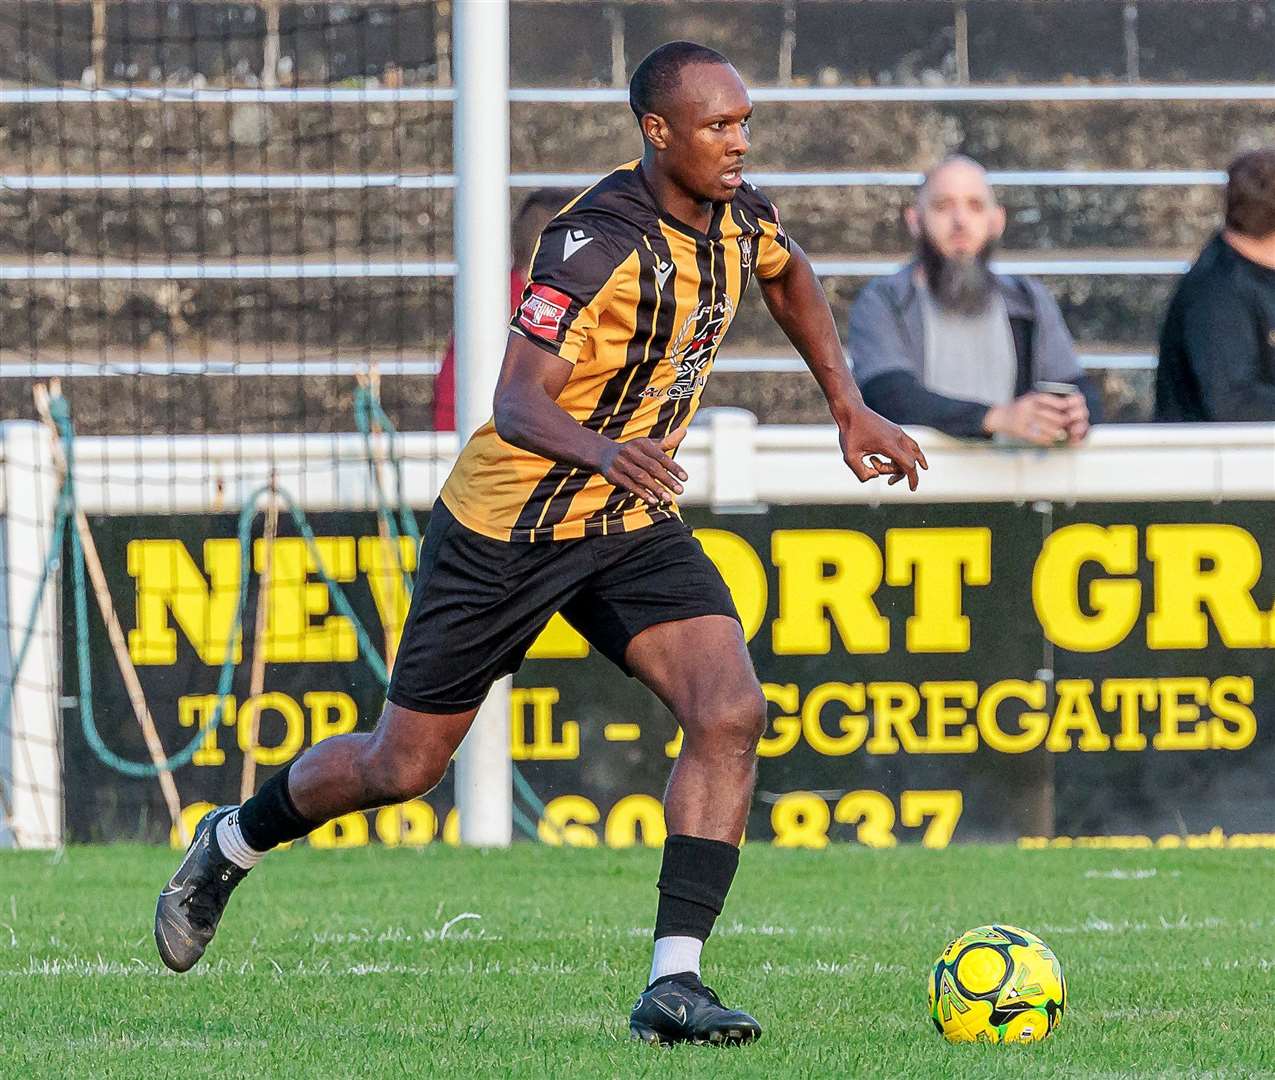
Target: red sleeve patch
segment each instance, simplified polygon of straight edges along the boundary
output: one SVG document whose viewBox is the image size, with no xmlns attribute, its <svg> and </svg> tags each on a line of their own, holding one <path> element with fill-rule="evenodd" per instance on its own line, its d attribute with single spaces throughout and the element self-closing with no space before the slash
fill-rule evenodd
<svg viewBox="0 0 1275 1080">
<path fill-rule="evenodd" d="M 544 284 L 532 282 L 518 310 L 517 321 L 522 328 L 540 337 L 555 341 L 561 328 L 561 322 L 572 302 L 571 298 L 562 292 Z"/>
</svg>

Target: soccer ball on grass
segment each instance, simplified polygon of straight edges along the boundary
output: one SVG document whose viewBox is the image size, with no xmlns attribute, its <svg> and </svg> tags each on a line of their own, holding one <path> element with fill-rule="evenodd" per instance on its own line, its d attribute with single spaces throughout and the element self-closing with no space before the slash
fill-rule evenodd
<svg viewBox="0 0 1275 1080">
<path fill-rule="evenodd" d="M 939 1032 L 950 1042 L 1020 1043 L 1042 1040 L 1058 1026 L 1066 1006 L 1066 983 L 1059 961 L 1049 947 L 1036 935 L 1008 925 L 988 925 L 969 930 L 947 946 L 934 965 L 929 985 L 930 1013 Z"/>
</svg>

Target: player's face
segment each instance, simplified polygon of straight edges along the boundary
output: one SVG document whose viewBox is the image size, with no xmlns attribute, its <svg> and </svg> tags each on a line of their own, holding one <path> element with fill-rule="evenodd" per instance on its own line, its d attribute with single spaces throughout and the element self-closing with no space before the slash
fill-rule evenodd
<svg viewBox="0 0 1275 1080">
<path fill-rule="evenodd" d="M 969 163 L 957 161 L 942 168 L 931 177 L 918 205 L 909 215 L 909 223 L 915 236 L 922 229 L 930 242 L 945 258 L 973 260 L 990 242 L 999 238 L 1005 226 L 1005 213 L 997 203 L 982 170 Z"/>
<path fill-rule="evenodd" d="M 694 198 L 707 201 L 731 200 L 742 183 L 742 160 L 750 147 L 749 128 L 752 106 L 747 90 L 733 66 L 722 64 L 699 64 L 683 69 L 679 89 L 668 109 L 666 145 L 661 154 L 661 165 L 674 181 Z"/>
</svg>

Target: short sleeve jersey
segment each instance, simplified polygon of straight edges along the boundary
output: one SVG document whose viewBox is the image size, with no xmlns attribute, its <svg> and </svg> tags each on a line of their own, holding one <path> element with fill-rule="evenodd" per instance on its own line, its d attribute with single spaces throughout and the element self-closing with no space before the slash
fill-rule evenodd
<svg viewBox="0 0 1275 1080">
<path fill-rule="evenodd" d="M 662 438 L 690 420 L 696 410 L 716 354 L 751 279 L 778 276 L 790 258 L 789 242 L 772 204 L 746 181 L 732 201 L 715 203 L 707 232 L 702 233 L 663 213 L 635 161 L 610 173 L 561 211 L 543 231 L 521 301 L 511 321 L 512 331 L 574 366 L 556 403 L 582 425 L 618 442 L 640 437 Z M 489 419 L 468 441 L 443 489 L 442 498 L 457 520 L 473 531 L 495 539 L 520 542 L 559 540 L 631 531 L 678 514 L 676 503 L 654 509 L 594 472 L 550 460 L 504 442 Z"/>
</svg>

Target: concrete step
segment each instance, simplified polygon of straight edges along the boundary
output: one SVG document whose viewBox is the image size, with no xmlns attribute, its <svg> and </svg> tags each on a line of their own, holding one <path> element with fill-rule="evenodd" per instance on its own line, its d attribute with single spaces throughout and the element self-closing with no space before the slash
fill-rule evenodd
<svg viewBox="0 0 1275 1080">
<path fill-rule="evenodd" d="M 947 101 L 763 102 L 755 111 L 751 168 L 764 170 L 925 169 L 946 153 L 961 151 L 997 169 L 1178 169 L 1223 167 L 1240 147 L 1275 143 L 1275 122 L 1270 102 L 1258 100 L 1125 100 L 1109 101 Z M 447 172 L 451 161 L 450 104 L 411 102 L 247 104 L 112 101 L 91 103 L 0 105 L 0 148 L 9 172 L 37 174 L 335 172 Z M 641 141 L 631 113 L 623 102 L 514 102 L 511 107 L 511 165 L 516 172 L 606 170 L 641 153 Z"/>
<path fill-rule="evenodd" d="M 703 406 L 727 405 L 749 409 L 764 423 L 787 424 L 826 424 L 831 422 L 828 407 L 814 378 L 806 373 L 735 374 L 715 371 L 705 388 Z M 1094 373 L 1101 387 L 1104 404 L 1104 415 L 1109 422 L 1135 422 L 1150 419 L 1154 402 L 1154 371 L 1101 371 Z"/>
<path fill-rule="evenodd" d="M 701 0 L 693 4 L 652 3 L 648 0 L 512 1 L 511 6 L 511 73 L 514 85 L 596 85 L 610 82 L 613 42 L 618 32 L 629 70 L 650 48 L 677 37 L 702 41 L 726 52 L 748 80 L 766 84 L 777 78 L 786 28 L 791 37 L 791 70 L 795 80 L 900 83 L 955 77 L 957 72 L 955 10 L 950 2 L 910 0 L 795 0 L 787 29 L 782 0 Z M 967 9 L 969 75 L 976 81 L 1117 79 L 1129 76 L 1131 57 L 1145 80 L 1270 79 L 1275 25 L 1267 5 L 1251 0 L 1142 0 L 1132 8 L 1136 18 L 1126 22 L 1126 5 L 1116 0 L 971 0 Z M 325 3 L 291 0 L 280 5 L 281 52 L 300 81 L 309 85 L 361 77 L 383 78 L 391 62 L 409 78 L 434 77 L 447 48 L 445 7 L 431 0 L 366 3 Z M 113 78 L 192 77 L 242 84 L 262 72 L 266 23 L 258 3 L 189 1 L 181 4 L 107 4 L 107 71 Z M 91 4 L 86 0 L 23 0 L 21 17 L 0 18 L 0 74 L 7 78 L 77 81 L 91 62 Z M 549 45 L 569 41 L 569 50 Z"/>
<path fill-rule="evenodd" d="M 996 169 L 1055 169 L 1222 168 L 1240 147 L 1275 142 L 1275 122 L 1269 101 L 1124 100 L 1120 101 L 766 102 L 755 107 L 750 163 L 753 169 L 815 170 L 837 168 L 925 169 L 947 153 L 962 152 Z M 516 105 L 511 137 L 515 169 L 530 171 L 580 169 L 591 163 L 603 168 L 602 149 L 621 159 L 639 154 L 639 138 L 630 112 L 621 105 L 587 103 L 575 105 Z"/>
<path fill-rule="evenodd" d="M 348 376 L 302 375 L 211 376 L 188 374 L 162 375 L 79 376 L 61 381 L 78 435 L 106 434 L 336 432 L 357 430 L 352 403 L 356 380 Z M 382 380 L 381 401 L 392 421 L 399 430 L 428 430 L 433 428 L 433 376 L 398 376 Z M 31 378 L 0 378 L 0 419 L 35 419 Z"/>
<path fill-rule="evenodd" d="M 205 343 L 233 341 L 250 350 L 275 345 L 323 355 L 324 349 L 407 349 L 418 355 L 441 355 L 452 322 L 452 281 L 445 278 L 356 278 L 269 280 L 74 280 L 0 281 L 0 353 L 54 360 L 68 352 L 116 347 L 147 349 L 174 348 L 183 353 L 206 354 Z M 1097 276 L 1065 275 L 1044 278 L 1058 300 L 1073 335 L 1079 340 L 1102 340 L 1125 349 L 1155 340 L 1175 279 L 1168 276 Z M 745 353 L 781 351 L 787 343 L 754 291 L 743 302 L 728 337 L 732 350 Z M 842 327 L 864 278 L 832 276 L 822 279 L 834 314 Z"/>
<path fill-rule="evenodd" d="M 452 320 L 452 282 L 442 278 L 317 278 L 304 280 L 140 281 L 0 281 L 0 352 L 55 359 L 67 351 L 111 347 L 168 348 L 200 355 L 204 342 L 237 341 L 247 348 L 302 345 L 302 353 L 333 348 L 406 349 L 432 356 L 443 350 Z M 1175 279 L 1164 276 L 1069 276 L 1046 277 L 1074 336 L 1130 348 L 1155 340 Z M 731 349 L 740 352 L 774 352 L 786 346 L 784 337 L 765 309 L 757 292 L 745 298 L 730 332 Z M 823 280 L 838 324 L 843 326 L 863 278 L 829 277 Z"/>
<path fill-rule="evenodd" d="M 105 67 L 109 81 L 188 82 L 197 75 L 212 83 L 253 84 L 263 71 L 266 22 L 261 3 L 229 0 L 185 0 L 179 4 L 155 3 L 106 4 Z M 383 77 L 391 63 L 407 78 L 435 79 L 438 71 L 438 33 L 448 21 L 439 4 L 425 0 L 399 0 L 390 4 L 286 2 L 279 5 L 280 51 L 292 76 L 304 82 L 321 84 L 363 77 Z M 0 79 L 38 83 L 79 82 L 85 69 L 92 71 L 92 4 L 87 0 L 22 0 L 0 19 Z"/>
<path fill-rule="evenodd" d="M 1121 348 L 1137 349 L 1158 338 L 1161 321 L 1176 279 L 1170 277 L 1150 276 L 1083 276 L 1073 275 L 1042 278 L 1057 299 L 1072 335 L 1078 340 L 1105 341 Z M 772 352 L 782 349 L 787 341 L 767 311 L 757 292 L 746 297 L 731 327 L 729 341 L 733 350 L 741 352 Z M 834 314 L 843 333 L 853 301 L 865 280 L 861 278 L 831 277 L 822 279 Z"/>
<path fill-rule="evenodd" d="M 334 251 L 352 253 L 356 259 L 392 260 L 452 249 L 452 192 L 370 187 L 359 190 L 194 190 L 8 191 L 0 194 L 0 260 L 48 256 L 109 260 L 204 259 L 295 259 L 305 256 L 323 257 Z"/>
<path fill-rule="evenodd" d="M 78 434 L 87 435 L 113 434 L 331 432 L 356 430 L 353 409 L 354 379 L 348 376 L 308 375 L 268 376 L 264 375 L 212 376 L 180 374 L 164 375 L 81 376 L 62 380 Z M 763 423 L 830 423 L 828 408 L 813 378 L 805 372 L 742 374 L 714 372 L 705 390 L 704 405 L 730 405 L 750 409 Z M 434 376 L 390 376 L 381 379 L 381 398 L 387 413 L 400 430 L 430 430 L 433 425 Z M 1153 372 L 1099 372 L 1108 420 L 1142 420 L 1151 415 Z M 31 378 L 0 377 L 0 419 L 34 419 Z"/>
<path fill-rule="evenodd" d="M 418 354 L 441 355 L 452 323 L 452 289 L 447 279 L 346 278 L 273 281 L 0 281 L 0 352 L 36 361 L 59 360 L 69 352 L 118 348 L 233 358 L 238 347 L 256 351 L 275 345 L 303 355 L 331 355 L 332 350 L 405 347 Z M 216 352 L 228 341 L 232 350 Z"/>
<path fill-rule="evenodd" d="M 343 104 L 225 104 L 214 101 L 111 101 L 60 104 L 14 103 L 0 105 L 0 150 L 8 172 L 39 174 L 341 172 L 389 171 L 414 173 L 448 171 L 451 160 L 451 105 L 425 102 L 378 102 Z"/>
<path fill-rule="evenodd" d="M 51 255 L 90 259 L 298 258 L 344 251 L 375 260 L 422 257 L 452 251 L 453 191 L 376 186 L 349 190 L 242 190 L 212 189 L 32 191 L 0 191 L 0 260 Z M 1157 247 L 1196 250 L 1220 224 L 1221 189 L 1208 183 L 1186 186 L 1004 186 L 998 191 L 1010 218 L 1003 246 L 1027 252 L 1086 248 L 1111 250 Z M 910 187 L 879 184 L 861 187 L 772 187 L 766 191 L 779 207 L 786 227 L 807 251 L 852 256 L 900 249 L 908 245 L 901 212 L 914 198 Z M 513 192 L 514 207 L 526 192 Z"/>
<path fill-rule="evenodd" d="M 1214 185 L 1194 185 L 1181 187 L 1068 185 L 1059 187 L 1001 186 L 996 193 L 1007 211 L 1008 223 L 1002 246 L 1010 250 L 1039 253 L 1098 248 L 1113 257 L 1138 255 L 1138 249 L 1163 247 L 1196 251 L 1221 224 L 1221 191 Z M 872 185 L 863 187 L 774 187 L 765 192 L 778 205 L 786 228 L 808 252 L 859 253 L 902 250 L 911 245 L 903 223 L 903 211 L 915 198 L 910 187 Z"/>
</svg>

